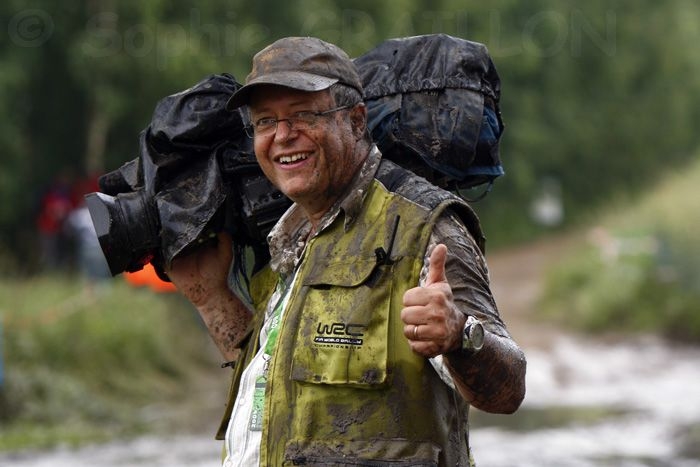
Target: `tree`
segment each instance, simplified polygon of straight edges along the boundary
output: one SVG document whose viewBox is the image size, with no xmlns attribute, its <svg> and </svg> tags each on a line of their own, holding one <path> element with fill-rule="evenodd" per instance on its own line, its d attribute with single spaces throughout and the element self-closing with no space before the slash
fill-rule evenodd
<svg viewBox="0 0 700 467">
<path fill-rule="evenodd" d="M 700 83 L 694 79 L 700 69 L 700 53 L 690 46 L 700 38 L 700 6 L 691 0 L 590 2 L 544 0 L 483 2 L 456 0 L 398 0 L 394 3 L 363 0 L 302 0 L 298 2 L 218 0 L 193 5 L 188 1 L 86 0 L 60 4 L 46 0 L 35 0 L 31 8 L 19 0 L 0 3 L 0 16 L 9 33 L 0 37 L 0 142 L 3 148 L 0 197 L 14 201 L 0 208 L 0 259 L 31 256 L 32 219 L 38 192 L 63 168 L 79 174 L 112 170 L 138 155 L 138 135 L 147 124 L 158 99 L 188 87 L 210 73 L 229 72 L 243 82 L 253 54 L 265 45 L 285 35 L 314 35 L 339 44 L 352 56 L 360 55 L 386 38 L 442 32 L 481 42 L 489 46 L 503 83 L 502 108 L 506 127 L 501 150 L 507 174 L 485 200 L 476 205 L 492 241 L 516 241 L 542 230 L 528 217 L 529 205 L 545 179 L 558 179 L 570 222 L 621 190 L 640 190 L 662 170 L 686 161 L 699 141 L 694 126 L 699 109 Z"/>
</svg>

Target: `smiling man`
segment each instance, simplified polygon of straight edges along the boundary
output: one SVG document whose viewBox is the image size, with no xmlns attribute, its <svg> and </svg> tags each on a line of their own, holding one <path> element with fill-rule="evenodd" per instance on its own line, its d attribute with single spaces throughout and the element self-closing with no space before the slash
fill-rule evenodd
<svg viewBox="0 0 700 467">
<path fill-rule="evenodd" d="M 329 91 L 299 91 L 278 86 L 260 86 L 251 92 L 250 108 L 256 157 L 263 171 L 273 184 L 299 205 L 315 228 L 332 205 L 344 192 L 369 152 L 369 144 L 364 138 L 364 108 L 360 103 L 360 96 L 354 103 L 337 106 Z"/>
<path fill-rule="evenodd" d="M 334 465 L 379 465 L 464 466 L 473 464 L 468 442 L 468 413 L 470 404 L 489 412 L 510 413 L 518 409 L 525 392 L 525 359 L 500 318 L 489 287 L 488 272 L 482 252 L 483 238 L 477 217 L 464 201 L 382 158 L 368 131 L 360 78 L 345 51 L 316 38 L 282 38 L 256 54 L 246 84 L 233 95 L 227 105 L 230 110 L 247 107 L 256 157 L 267 178 L 294 202 L 269 235 L 271 264 L 250 281 L 251 304 L 245 303 L 229 289 L 227 277 L 232 262 L 231 239 L 222 233 L 217 244 L 175 260 L 169 275 L 180 291 L 195 304 L 225 359 L 235 362 L 231 398 L 220 434 L 225 440 L 227 466 Z"/>
</svg>

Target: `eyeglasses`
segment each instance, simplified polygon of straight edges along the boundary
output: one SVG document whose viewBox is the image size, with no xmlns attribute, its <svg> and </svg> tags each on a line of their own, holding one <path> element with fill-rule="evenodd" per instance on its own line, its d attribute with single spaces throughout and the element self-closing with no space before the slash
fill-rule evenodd
<svg viewBox="0 0 700 467">
<path fill-rule="evenodd" d="M 256 136 L 260 137 L 269 136 L 276 132 L 279 122 L 283 121 L 287 122 L 291 131 L 303 131 L 314 127 L 321 118 L 336 112 L 354 107 L 356 104 L 350 104 L 319 112 L 307 111 L 298 112 L 286 118 L 281 119 L 271 118 L 262 118 L 257 120 L 251 124 L 245 126 L 245 130 L 248 136 L 252 138 Z"/>
</svg>

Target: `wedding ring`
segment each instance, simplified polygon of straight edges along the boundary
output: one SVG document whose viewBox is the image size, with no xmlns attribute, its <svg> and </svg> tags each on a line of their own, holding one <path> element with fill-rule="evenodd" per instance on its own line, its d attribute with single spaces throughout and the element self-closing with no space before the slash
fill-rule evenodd
<svg viewBox="0 0 700 467">
<path fill-rule="evenodd" d="M 413 340 L 418 340 L 417 332 L 418 326 L 419 325 L 414 325 L 413 334 Z"/>
</svg>

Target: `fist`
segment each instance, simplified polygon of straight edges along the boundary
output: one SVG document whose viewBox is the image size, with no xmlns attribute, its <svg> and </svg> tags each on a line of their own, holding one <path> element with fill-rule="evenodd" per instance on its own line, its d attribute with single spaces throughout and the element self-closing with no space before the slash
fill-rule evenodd
<svg viewBox="0 0 700 467">
<path fill-rule="evenodd" d="M 445 267 L 447 256 L 447 247 L 443 244 L 438 244 L 431 253 L 428 272 L 425 285 L 409 289 L 403 296 L 403 308 L 401 314 L 401 318 L 404 323 L 404 333 L 413 351 L 428 358 L 437 356 L 459 348 L 461 343 L 461 333 L 466 319 L 464 315 L 457 310 L 453 300 L 452 291 L 446 277 Z"/>
</svg>

